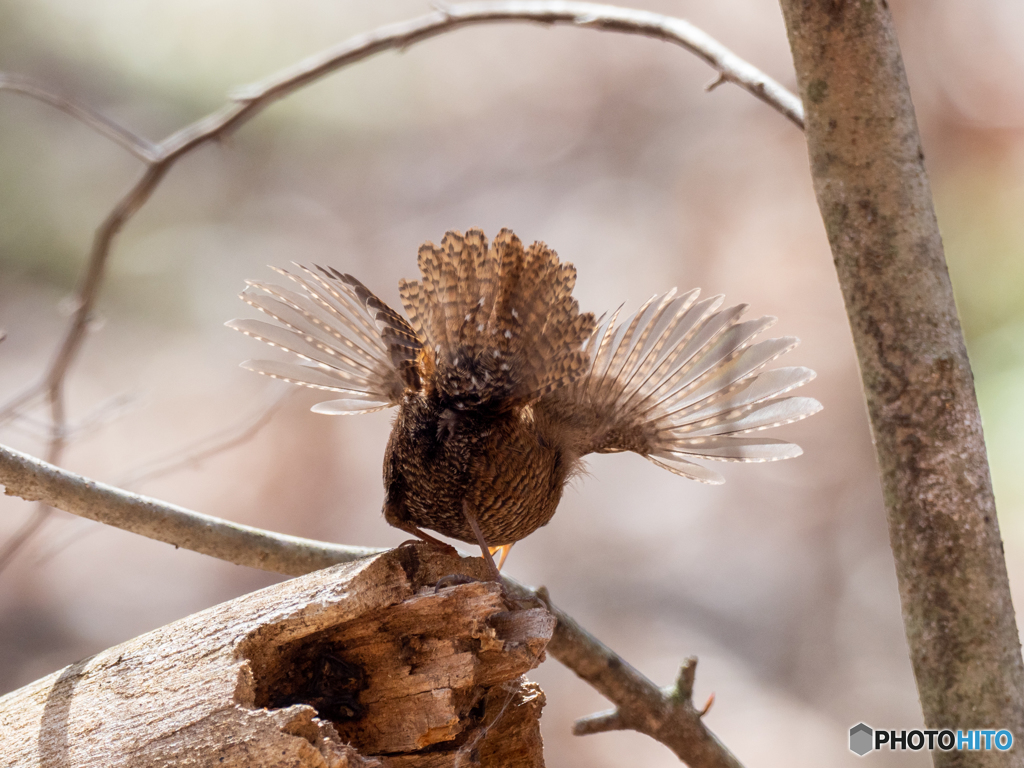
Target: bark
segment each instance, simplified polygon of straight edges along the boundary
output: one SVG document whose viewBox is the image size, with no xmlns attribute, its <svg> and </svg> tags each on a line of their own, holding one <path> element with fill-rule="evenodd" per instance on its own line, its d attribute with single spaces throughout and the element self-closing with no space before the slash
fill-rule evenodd
<svg viewBox="0 0 1024 768">
<path fill-rule="evenodd" d="M 911 98 L 889 10 L 884 0 L 781 0 L 804 106 L 812 176 L 853 332 L 878 459 L 908 643 L 926 723 L 929 728 L 1008 728 L 1019 738 L 1024 735 L 1024 674 L 973 380 L 945 262 Z M 1003 752 L 933 752 L 936 765 L 1007 765 Z M 1020 765 L 1022 750 L 1010 754 Z"/>
<path fill-rule="evenodd" d="M 540 662 L 556 621 L 544 608 L 511 603 L 495 582 L 477 581 L 436 588 L 432 585 L 446 573 L 482 571 L 481 560 L 459 560 L 419 546 L 403 547 L 372 558 L 319 571 L 203 611 L 73 665 L 0 698 L 0 766 L 38 766 L 289 766 L 335 768 L 436 768 L 485 764 L 525 768 L 543 767 L 539 721 L 544 694 L 521 676 Z"/>
</svg>

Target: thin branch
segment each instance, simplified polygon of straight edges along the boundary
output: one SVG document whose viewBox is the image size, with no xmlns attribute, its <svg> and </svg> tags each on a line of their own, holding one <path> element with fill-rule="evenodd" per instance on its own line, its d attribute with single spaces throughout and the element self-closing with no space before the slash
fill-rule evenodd
<svg viewBox="0 0 1024 768">
<path fill-rule="evenodd" d="M 115 482 L 119 488 L 137 487 L 144 482 L 176 472 L 186 467 L 193 467 L 203 461 L 247 442 L 266 426 L 283 404 L 295 392 L 289 389 L 281 393 L 274 401 L 240 423 L 227 428 L 193 443 L 186 447 L 177 449 L 169 454 L 141 465 L 123 475 Z"/>
<path fill-rule="evenodd" d="M 153 162 L 157 156 L 157 149 L 152 143 L 90 107 L 68 96 L 51 91 L 28 77 L 10 74 L 0 73 L 0 91 L 4 90 L 25 95 L 50 105 L 80 121 L 98 133 L 115 142 L 144 162 Z"/>
<path fill-rule="evenodd" d="M 336 545 L 269 532 L 205 515 L 94 481 L 0 445 L 0 481 L 4 484 L 6 494 L 44 503 L 86 518 L 236 564 L 289 575 L 299 575 L 342 562 L 347 562 L 383 551 L 379 549 Z"/>
<path fill-rule="evenodd" d="M 43 392 L 42 386 L 39 382 L 35 382 L 10 399 L 0 407 L 0 426 L 18 418 L 21 416 L 21 411 L 42 398 Z"/>
<path fill-rule="evenodd" d="M 20 549 L 42 528 L 52 515 L 54 508 L 44 500 L 37 506 L 36 512 L 21 527 L 12 538 L 7 541 L 0 552 L 0 574 L 6 569 Z M 62 394 L 62 381 L 59 386 L 48 391 L 51 410 L 52 434 L 48 447 L 47 460 L 52 465 L 58 464 L 62 456 L 67 440 L 65 431 L 66 419 Z"/>
<path fill-rule="evenodd" d="M 527 22 L 551 25 L 572 25 L 577 27 L 645 36 L 679 45 L 702 59 L 727 80 L 735 83 L 784 115 L 803 129 L 803 108 L 799 98 L 773 79 L 731 51 L 709 35 L 685 20 L 646 11 L 592 3 L 526 0 L 519 2 L 479 2 L 446 6 L 438 12 L 409 21 L 389 25 L 356 37 L 314 56 L 257 84 L 235 91 L 232 95 L 240 102 L 264 106 L 342 67 L 382 51 L 396 48 L 403 49 L 415 43 L 464 26 L 500 22 Z M 178 144 L 186 144 L 195 125 L 179 133 Z"/>
<path fill-rule="evenodd" d="M 693 705 L 691 698 L 677 689 L 665 690 L 657 686 L 552 603 L 546 589 L 531 590 L 520 587 L 525 596 L 536 596 L 558 620 L 557 630 L 546 650 L 617 706 L 618 721 L 607 716 L 597 718 L 598 723 L 613 723 L 620 729 L 628 728 L 645 734 L 666 745 L 682 760 L 691 766 L 714 766 L 718 768 L 741 768 L 741 764 L 702 722 L 701 713 Z"/>
<path fill-rule="evenodd" d="M 40 566 L 45 564 L 54 559 L 72 546 L 80 543 L 104 530 L 101 526 L 90 525 L 91 521 L 84 518 L 75 517 L 70 521 L 62 536 L 48 538 L 45 546 L 33 561 L 33 565 Z"/>
<path fill-rule="evenodd" d="M 724 74 L 719 74 L 715 79 L 707 84 L 704 88 L 705 92 L 710 92 L 714 90 L 723 84 L 728 82 L 728 78 L 723 75 Z"/>
<path fill-rule="evenodd" d="M 23 522 L 16 532 L 0 548 L 0 573 L 7 567 L 15 555 L 21 548 L 42 526 L 49 518 L 52 508 L 45 505 L 39 505 L 29 518 Z"/>
<path fill-rule="evenodd" d="M 677 678 L 675 688 L 675 695 L 687 699 L 692 699 L 692 695 L 697 663 L 697 657 L 690 656 L 686 659 L 681 666 Z"/>
<path fill-rule="evenodd" d="M 49 503 L 71 513 L 237 564 L 289 575 L 299 575 L 342 562 L 349 562 L 384 550 L 336 545 L 273 533 L 228 522 L 96 482 L 0 445 L 0 481 L 8 494 Z M 684 685 L 668 692 L 658 687 L 552 603 L 546 589 L 533 590 L 505 577 L 504 587 L 514 597 L 543 603 L 559 622 L 547 651 L 615 704 L 621 727 L 636 730 L 663 742 L 692 768 L 742 768 L 739 762 L 704 725 Z M 688 680 L 691 691 L 695 660 L 686 660 L 679 680 Z"/>
<path fill-rule="evenodd" d="M 574 735 L 580 736 L 619 730 L 629 729 L 618 708 L 597 713 L 577 719 L 573 725 L 572 731 Z"/>
<path fill-rule="evenodd" d="M 96 232 L 89 261 L 76 291 L 76 309 L 61 344 L 43 378 L 0 409 L 0 424 L 43 394 L 51 407 L 53 435 L 47 455 L 56 462 L 66 441 L 63 381 L 84 340 L 115 237 L 145 202 L 174 163 L 190 151 L 235 130 L 269 104 L 334 71 L 385 50 L 400 49 L 442 33 L 473 24 L 516 21 L 567 25 L 646 36 L 680 45 L 713 66 L 721 80 L 737 84 L 803 128 L 803 110 L 798 97 L 686 21 L 643 11 L 577 2 L 494 2 L 457 5 L 411 21 L 390 25 L 352 39 L 256 85 L 234 93 L 232 103 L 168 137 L 156 147 L 94 111 L 19 78 L 4 76 L 3 86 L 53 105 L 120 144 L 146 163 L 146 171 L 109 214 Z M 79 515 L 235 563 L 295 575 L 368 555 L 379 550 L 338 546 L 276 534 L 234 524 L 88 480 L 12 450 L 0 447 L 0 478 L 9 494 L 40 500 Z M 545 601 L 560 621 L 550 652 L 617 704 L 622 725 L 644 732 L 665 743 L 691 766 L 737 767 L 739 763 L 703 725 L 688 696 L 665 693 L 555 607 L 544 592 L 535 592 L 506 579 L 506 586 L 520 595 Z M 36 516 L 49 514 L 44 507 Z"/>
</svg>

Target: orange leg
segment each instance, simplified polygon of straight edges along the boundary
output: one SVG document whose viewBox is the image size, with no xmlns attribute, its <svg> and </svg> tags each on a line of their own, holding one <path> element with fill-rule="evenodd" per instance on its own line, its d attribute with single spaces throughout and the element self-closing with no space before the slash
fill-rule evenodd
<svg viewBox="0 0 1024 768">
<path fill-rule="evenodd" d="M 493 557 L 496 553 L 501 552 L 497 567 L 499 571 L 500 571 L 514 543 L 509 544 L 496 547 L 488 547 L 490 553 Z"/>
</svg>

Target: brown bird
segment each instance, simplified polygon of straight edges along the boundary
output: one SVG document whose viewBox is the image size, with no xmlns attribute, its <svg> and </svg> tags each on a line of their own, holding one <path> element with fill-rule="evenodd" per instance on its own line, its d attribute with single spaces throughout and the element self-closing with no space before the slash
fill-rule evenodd
<svg viewBox="0 0 1024 768">
<path fill-rule="evenodd" d="M 763 369 L 798 343 L 794 337 L 754 341 L 776 318 L 740 321 L 746 304 L 721 310 L 721 295 L 698 301 L 698 290 L 654 296 L 620 324 L 618 310 L 602 321 L 580 311 L 572 293 L 577 273 L 542 242 L 525 249 L 517 236 L 504 228 L 490 245 L 481 229 L 446 233 L 439 247 L 428 242 L 419 248 L 420 281 L 401 280 L 400 293 L 408 320 L 380 300 L 357 279 L 332 268 L 275 270 L 298 284 L 301 292 L 254 280 L 240 297 L 275 320 L 233 319 L 228 326 L 299 356 L 302 362 L 249 360 L 242 367 L 296 384 L 338 393 L 341 398 L 317 404 L 313 412 L 352 415 L 398 406 L 384 461 L 384 517 L 391 525 L 446 548 L 422 528 L 480 546 L 493 569 L 492 552 L 507 549 L 551 520 L 566 484 L 587 454 L 633 451 L 679 475 L 714 485 L 725 481 L 718 473 L 691 458 L 761 463 L 800 455 L 799 446 L 750 434 L 804 418 L 821 409 L 817 400 L 785 394 L 813 379 L 814 371 L 800 367 Z"/>
</svg>

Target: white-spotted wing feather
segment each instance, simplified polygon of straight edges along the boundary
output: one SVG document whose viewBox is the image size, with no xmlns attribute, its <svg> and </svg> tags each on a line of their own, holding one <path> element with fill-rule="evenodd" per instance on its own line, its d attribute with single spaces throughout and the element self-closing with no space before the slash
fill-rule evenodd
<svg viewBox="0 0 1024 768">
<path fill-rule="evenodd" d="M 347 283 L 344 276 L 322 275 L 301 266 L 301 274 L 274 268 L 277 272 L 298 284 L 302 292 L 259 281 L 251 281 L 240 297 L 272 320 L 238 319 L 230 321 L 225 325 L 292 354 L 300 361 L 251 360 L 241 364 L 246 368 L 268 376 L 304 386 L 339 393 L 342 398 L 319 404 L 312 409 L 318 413 L 339 414 L 365 413 L 396 405 L 402 396 L 403 382 L 383 335 L 405 334 L 404 320 L 359 284 L 357 288 Z M 395 343 L 410 345 L 414 342 L 396 338 Z"/>
<path fill-rule="evenodd" d="M 812 380 L 814 372 L 802 366 L 763 370 L 798 343 L 792 336 L 755 342 L 755 338 L 775 322 L 773 317 L 741 322 L 746 305 L 721 309 L 722 296 L 697 301 L 697 290 L 678 296 L 673 292 L 651 299 L 619 325 L 617 312 L 600 324 L 587 345 L 592 355 L 590 368 L 566 393 L 595 428 L 582 442 L 583 452 L 633 450 L 674 473 L 706 483 L 724 482 L 718 473 L 690 459 L 750 462 L 772 461 L 800 456 L 801 448 L 782 440 L 746 435 L 806 418 L 822 408 L 813 398 L 786 396 L 789 392 Z"/>
</svg>

